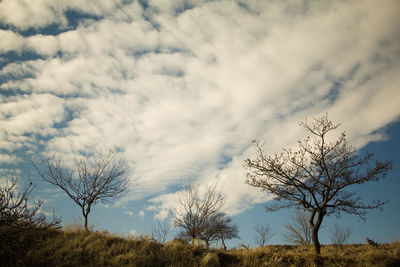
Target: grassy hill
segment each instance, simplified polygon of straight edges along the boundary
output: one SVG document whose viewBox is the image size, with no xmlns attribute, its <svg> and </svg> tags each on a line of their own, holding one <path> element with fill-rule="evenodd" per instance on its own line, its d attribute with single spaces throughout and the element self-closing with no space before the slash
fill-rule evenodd
<svg viewBox="0 0 400 267">
<path fill-rule="evenodd" d="M 5 266 L 175 266 L 315 266 L 315 258 L 312 247 L 304 246 L 295 246 L 275 245 L 252 249 L 233 249 L 228 251 L 213 249 L 207 249 L 201 246 L 193 246 L 180 240 L 173 240 L 164 245 L 147 238 L 125 238 L 105 232 L 86 232 L 79 228 L 74 229 L 35 231 L 15 236 L 16 243 L 13 248 L 2 245 L 0 265 Z M 381 244 L 376 246 L 356 244 L 352 245 L 336 246 L 330 245 L 322 246 L 322 261 L 325 266 L 400 266 L 400 242 L 394 242 L 390 244 Z"/>
</svg>

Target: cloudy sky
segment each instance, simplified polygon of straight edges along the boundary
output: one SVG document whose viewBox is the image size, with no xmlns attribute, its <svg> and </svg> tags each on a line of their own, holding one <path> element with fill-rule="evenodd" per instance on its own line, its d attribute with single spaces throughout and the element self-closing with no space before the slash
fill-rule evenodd
<svg viewBox="0 0 400 267">
<path fill-rule="evenodd" d="M 126 159 L 132 168 L 132 178 L 141 181 L 132 185 L 130 193 L 113 205 L 94 207 L 88 221 L 97 229 L 105 229 L 123 234 L 133 231 L 140 234 L 150 233 L 155 218 L 163 219 L 167 209 L 174 205 L 177 193 L 183 186 L 195 182 L 203 186 L 217 182 L 227 195 L 226 211 L 239 226 L 241 239 L 234 242 L 252 243 L 255 223 L 270 223 L 277 233 L 271 242 L 282 243 L 281 234 L 293 211 L 283 211 L 272 214 L 265 213 L 262 204 L 269 200 L 270 196 L 244 184 L 245 174 L 243 159 L 254 156 L 253 139 L 264 140 L 267 153 L 279 152 L 282 147 L 291 147 L 304 135 L 297 122 L 328 113 L 331 119 L 342 124 L 340 130 L 345 130 L 351 143 L 384 159 L 392 159 L 396 165 L 385 181 L 360 188 L 360 194 L 367 199 L 382 197 L 391 201 L 384 211 L 371 212 L 365 224 L 350 216 L 328 219 L 320 240 L 327 243 L 330 224 L 337 222 L 354 227 L 353 242 L 363 242 L 367 236 L 385 242 L 400 238 L 395 222 L 400 220 L 400 198 L 395 190 L 400 184 L 395 178 L 399 176 L 400 94 L 400 2 L 396 0 L 374 1 L 309 1 L 245 0 L 227 1 L 141 0 L 92 1 L 64 0 L 1 0 L 0 7 L 0 172 L 2 182 L 14 172 L 26 180 L 28 176 L 36 183 L 35 196 L 45 199 L 45 208 L 61 216 L 64 224 L 81 223 L 81 216 L 77 206 L 56 189 L 40 181 L 30 163 L 39 156 L 56 153 L 67 161 L 76 153 L 90 153 L 102 149 L 113 149 Z"/>
</svg>

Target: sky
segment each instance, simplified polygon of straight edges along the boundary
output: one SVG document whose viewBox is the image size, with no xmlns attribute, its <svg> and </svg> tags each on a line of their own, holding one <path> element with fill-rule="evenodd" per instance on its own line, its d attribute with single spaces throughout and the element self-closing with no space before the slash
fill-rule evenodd
<svg viewBox="0 0 400 267">
<path fill-rule="evenodd" d="M 304 137 L 304 131 L 297 123 L 327 114 L 331 120 L 341 124 L 339 131 L 346 131 L 349 142 L 364 152 L 373 152 L 378 160 L 393 160 L 393 170 L 380 182 L 354 188 L 366 201 L 376 199 L 389 200 L 383 211 L 370 211 L 364 223 L 354 216 L 328 217 L 319 235 L 322 243 L 330 243 L 329 233 L 333 224 L 352 227 L 353 233 L 350 242 L 364 243 L 366 236 L 382 243 L 400 239 L 396 222 L 400 221 L 399 170 L 400 156 L 400 60 L 400 2 L 396 0 L 310 1 L 244 0 L 228 1 L 142 0 L 138 1 L 76 0 L 1 0 L 0 8 L 0 180 L 3 184 L 13 174 L 20 177 L 21 186 L 30 179 L 36 185 L 31 197 L 44 200 L 43 211 L 61 216 L 64 226 L 83 222 L 79 208 L 62 192 L 41 180 L 32 167 L 32 162 L 43 156 L 57 154 L 68 164 L 76 154 L 112 149 L 127 161 L 132 170 L 130 192 L 112 204 L 97 204 L 89 215 L 89 223 L 95 228 L 121 234 L 150 234 L 156 220 L 165 219 L 168 209 L 175 207 L 179 190 L 194 182 L 204 188 L 216 182 L 228 198 L 223 209 L 239 227 L 239 239 L 231 240 L 230 246 L 242 243 L 254 246 L 255 225 L 268 223 L 276 234 L 269 243 L 283 244 L 282 234 L 294 211 L 289 209 L 267 214 L 263 205 L 273 197 L 245 184 L 244 159 L 255 158 L 254 139 L 264 140 L 266 153 L 271 154 L 296 145 L 296 141 Z M 177 232 L 175 228 L 169 238 Z"/>
</svg>

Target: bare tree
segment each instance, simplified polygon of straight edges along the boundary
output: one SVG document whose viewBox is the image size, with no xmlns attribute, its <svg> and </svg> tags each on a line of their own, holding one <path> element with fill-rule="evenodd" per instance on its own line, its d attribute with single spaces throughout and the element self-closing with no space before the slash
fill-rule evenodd
<svg viewBox="0 0 400 267">
<path fill-rule="evenodd" d="M 263 247 L 267 242 L 269 240 L 274 236 L 274 234 L 269 224 L 265 224 L 265 225 L 258 224 L 255 228 L 256 233 L 255 240 L 256 244 L 260 247 Z"/>
<path fill-rule="evenodd" d="M 168 216 L 166 219 L 162 220 L 156 220 L 156 225 L 152 230 L 152 235 L 155 240 L 161 243 L 165 243 L 167 239 L 171 229 L 171 216 Z"/>
<path fill-rule="evenodd" d="M 8 257 L 15 252 L 20 252 L 22 246 L 21 241 L 17 239 L 23 232 L 34 230 L 34 231 L 47 229 L 53 227 L 58 227 L 60 223 L 60 218 L 53 215 L 52 219 L 48 221 L 45 214 L 41 211 L 43 201 L 39 200 L 35 203 L 29 203 L 29 197 L 33 189 L 33 185 L 31 181 L 28 186 L 21 191 L 17 190 L 18 179 L 13 177 L 3 185 L 0 185 L 0 258 Z M 17 251 L 16 248 L 20 248 Z"/>
<path fill-rule="evenodd" d="M 93 205 L 100 201 L 104 203 L 121 197 L 128 188 L 129 181 L 128 178 L 129 170 L 125 163 L 122 159 L 118 159 L 116 154 L 111 151 L 105 154 L 100 151 L 97 155 L 93 155 L 88 158 L 75 156 L 74 161 L 74 170 L 67 169 L 62 161 L 54 156 L 47 158 L 41 158 L 44 165 L 43 169 L 39 168 L 37 164 L 34 165 L 42 179 L 60 188 L 81 208 L 84 219 L 84 227 L 88 232 L 88 216 Z"/>
<path fill-rule="evenodd" d="M 350 227 L 343 227 L 337 224 L 336 223 L 331 231 L 331 242 L 334 244 L 338 245 L 342 245 L 349 239 L 352 234 L 352 231 Z"/>
<path fill-rule="evenodd" d="M 346 136 L 344 132 L 333 142 L 329 141 L 329 133 L 339 126 L 332 123 L 326 115 L 316 120 L 310 125 L 306 122 L 300 123 L 310 135 L 303 141 L 298 141 L 298 150 L 284 149 L 282 153 L 268 156 L 264 152 L 261 143 L 255 140 L 256 150 L 256 160 L 246 159 L 245 164 L 249 171 L 247 175 L 246 183 L 250 185 L 273 194 L 276 201 L 271 205 L 266 206 L 268 210 L 273 211 L 281 208 L 292 207 L 297 207 L 305 209 L 310 213 L 309 222 L 312 229 L 312 239 L 316 254 L 320 256 L 320 245 L 318 237 L 318 232 L 325 216 L 334 213 L 338 215 L 342 212 L 356 215 L 365 220 L 366 210 L 381 208 L 385 202 L 375 201 L 369 204 L 364 204 L 356 193 L 349 190 L 350 186 L 381 180 L 391 169 L 393 164 L 389 161 L 371 163 L 373 155 L 369 153 L 363 156 L 358 154 L 356 149 L 347 143 Z"/>
<path fill-rule="evenodd" d="M 217 227 L 216 232 L 221 242 L 224 249 L 225 250 L 227 250 L 226 243 L 225 245 L 225 240 L 231 240 L 229 239 L 239 238 L 238 233 L 238 226 L 235 224 L 231 224 L 232 220 L 230 217 L 224 216 L 223 217 L 223 218 L 220 222 L 219 227 Z"/>
<path fill-rule="evenodd" d="M 33 185 L 31 181 L 26 188 L 20 192 L 15 191 L 18 182 L 18 178 L 13 178 L 9 181 L 7 181 L 5 185 L 0 185 L 0 225 L 5 225 L 19 228 L 20 229 L 43 228 L 47 228 L 59 225 L 61 219 L 55 216 L 51 221 L 47 221 L 45 214 L 41 210 L 43 201 L 39 200 L 33 205 L 28 203 L 29 197 L 33 189 Z"/>
<path fill-rule="evenodd" d="M 216 241 L 220 240 L 224 249 L 227 250 L 225 240 L 236 238 L 238 238 L 238 228 L 236 224 L 232 224 L 231 218 L 227 216 L 224 212 L 219 212 L 207 218 L 204 223 L 201 231 L 200 238 L 206 242 L 207 246 L 209 246 L 210 242 Z"/>
<path fill-rule="evenodd" d="M 200 195 L 199 188 L 197 185 L 189 185 L 179 196 L 179 205 L 176 209 L 173 216 L 175 226 L 181 229 L 179 236 L 183 238 L 192 238 L 192 244 L 194 244 L 195 239 L 200 239 L 204 238 L 204 230 L 206 225 L 210 223 L 210 218 L 217 215 L 225 202 L 225 197 L 221 192 L 217 190 L 217 183 L 207 189 L 204 194 Z"/>
<path fill-rule="evenodd" d="M 312 230 L 308 220 L 307 214 L 306 213 L 299 210 L 296 210 L 296 212 L 295 216 L 291 217 L 291 223 L 289 223 L 285 226 L 288 232 L 283 234 L 283 235 L 286 241 L 292 244 L 299 245 L 308 245 L 312 243 Z"/>
</svg>

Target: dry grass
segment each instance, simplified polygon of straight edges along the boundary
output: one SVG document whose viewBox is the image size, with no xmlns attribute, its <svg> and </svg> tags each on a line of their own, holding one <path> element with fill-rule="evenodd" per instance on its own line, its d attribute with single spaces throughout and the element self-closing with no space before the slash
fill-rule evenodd
<svg viewBox="0 0 400 267">
<path fill-rule="evenodd" d="M 52 230 L 36 235 L 33 240 L 31 235 L 20 237 L 21 241 L 28 238 L 31 242 L 23 254 L 6 261 L 2 260 L 2 266 L 172 266 L 278 266 L 315 266 L 316 259 L 312 246 L 267 246 L 255 249 L 235 249 L 227 251 L 213 249 L 209 250 L 201 246 L 193 246 L 180 240 L 173 240 L 164 245 L 156 242 L 146 237 L 134 238 L 124 238 L 106 231 L 98 232 L 85 232 L 80 226 L 73 226 L 63 230 Z M 322 246 L 322 256 L 319 260 L 323 262 L 324 266 L 400 266 L 400 242 L 394 242 L 390 244 L 383 244 L 376 246 L 364 245 Z"/>
<path fill-rule="evenodd" d="M 341 245 L 343 246 L 327 245 L 321 247 L 321 260 L 324 266 L 400 266 L 400 242 L 394 242 L 391 244 L 382 244 L 377 246 L 363 245 Z M 314 254 L 314 250 L 312 246 L 267 246 L 262 248 L 243 250 L 229 251 L 238 258 L 239 258 L 242 266 L 315 266 L 317 258 Z"/>
</svg>

